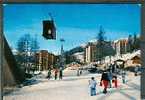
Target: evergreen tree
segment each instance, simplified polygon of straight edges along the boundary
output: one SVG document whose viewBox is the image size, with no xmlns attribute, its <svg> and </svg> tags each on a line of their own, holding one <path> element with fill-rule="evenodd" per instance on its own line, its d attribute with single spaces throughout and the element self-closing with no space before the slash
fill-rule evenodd
<svg viewBox="0 0 145 100">
<path fill-rule="evenodd" d="M 97 38 L 98 39 L 97 44 L 98 53 L 97 54 L 98 62 L 99 60 L 101 65 L 102 61 L 102 60 L 104 56 L 104 47 L 103 49 L 104 45 L 105 37 L 104 38 L 105 33 L 102 27 L 102 25 L 99 30 L 99 32 Z"/>
</svg>

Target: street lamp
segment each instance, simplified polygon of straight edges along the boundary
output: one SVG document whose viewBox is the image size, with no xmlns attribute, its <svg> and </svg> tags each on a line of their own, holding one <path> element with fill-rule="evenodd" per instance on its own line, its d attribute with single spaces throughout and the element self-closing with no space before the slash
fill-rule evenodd
<svg viewBox="0 0 145 100">
<path fill-rule="evenodd" d="M 66 41 L 62 38 L 60 39 L 61 45 L 61 54 L 59 60 L 59 78 L 62 79 L 63 75 L 64 64 L 65 60 L 63 46 L 63 42 L 64 42 Z"/>
</svg>

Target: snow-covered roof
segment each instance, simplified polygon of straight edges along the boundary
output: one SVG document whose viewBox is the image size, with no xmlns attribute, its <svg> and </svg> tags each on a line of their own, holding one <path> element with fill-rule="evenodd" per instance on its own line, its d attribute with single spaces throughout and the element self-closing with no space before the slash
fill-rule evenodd
<svg viewBox="0 0 145 100">
<path fill-rule="evenodd" d="M 12 53 L 15 55 L 16 55 L 18 51 L 16 49 L 12 49 Z"/>
<path fill-rule="evenodd" d="M 88 42 L 95 43 L 97 42 L 97 39 L 93 39 Z"/>
<path fill-rule="evenodd" d="M 124 54 L 122 58 L 125 60 L 127 60 L 131 59 L 136 56 L 140 56 L 141 52 L 139 49 L 138 51 L 136 51 L 132 53 Z"/>
<path fill-rule="evenodd" d="M 140 56 L 141 54 L 141 50 L 137 50 L 139 51 L 136 51 L 132 53 L 123 54 L 122 57 L 117 55 L 115 56 L 111 56 L 111 62 L 115 61 L 119 59 L 124 60 L 125 61 L 130 60 L 134 57 L 136 56 Z M 108 56 L 105 57 L 105 62 L 108 63 L 110 62 L 110 57 Z"/>
</svg>

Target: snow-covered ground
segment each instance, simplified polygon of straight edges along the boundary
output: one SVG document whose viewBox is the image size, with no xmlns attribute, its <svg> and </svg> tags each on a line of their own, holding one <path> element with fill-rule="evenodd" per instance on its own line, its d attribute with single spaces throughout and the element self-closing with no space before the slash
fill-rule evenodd
<svg viewBox="0 0 145 100">
<path fill-rule="evenodd" d="M 108 93 L 107 94 L 103 94 L 102 92 L 103 88 L 99 86 L 100 78 L 100 74 L 84 74 L 81 76 L 77 76 L 74 74 L 74 75 L 62 78 L 64 79 L 62 80 L 53 80 L 55 79 L 48 80 L 44 78 L 46 77 L 37 77 L 38 80 L 42 80 L 35 84 L 27 86 L 25 86 L 14 91 L 12 93 L 5 96 L 4 95 L 4 100 L 140 100 L 140 76 L 136 76 L 136 78 L 134 75 L 130 74 L 127 76 L 127 82 L 126 84 L 122 84 L 121 77 L 117 78 L 119 79 L 119 86 L 117 89 L 115 88 L 108 89 Z M 90 96 L 89 94 L 88 81 L 92 76 L 96 77 L 97 83 L 98 83 L 97 88 L 97 95 L 95 96 Z M 71 71 L 71 73 L 77 73 L 75 71 Z M 69 73 L 65 72 L 65 76 L 66 75 Z"/>
</svg>

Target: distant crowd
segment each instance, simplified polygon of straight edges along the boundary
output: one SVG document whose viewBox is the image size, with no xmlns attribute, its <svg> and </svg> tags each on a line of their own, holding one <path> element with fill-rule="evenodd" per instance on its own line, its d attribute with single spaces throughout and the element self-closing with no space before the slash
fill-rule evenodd
<svg viewBox="0 0 145 100">
<path fill-rule="evenodd" d="M 53 68 L 54 75 L 54 79 L 57 80 L 58 78 L 61 79 L 63 78 L 63 69 L 61 68 L 57 69 L 59 68 L 55 68 L 54 70 Z M 48 69 L 48 73 L 47 78 L 50 79 L 52 78 L 52 70 L 50 69 Z"/>
</svg>

